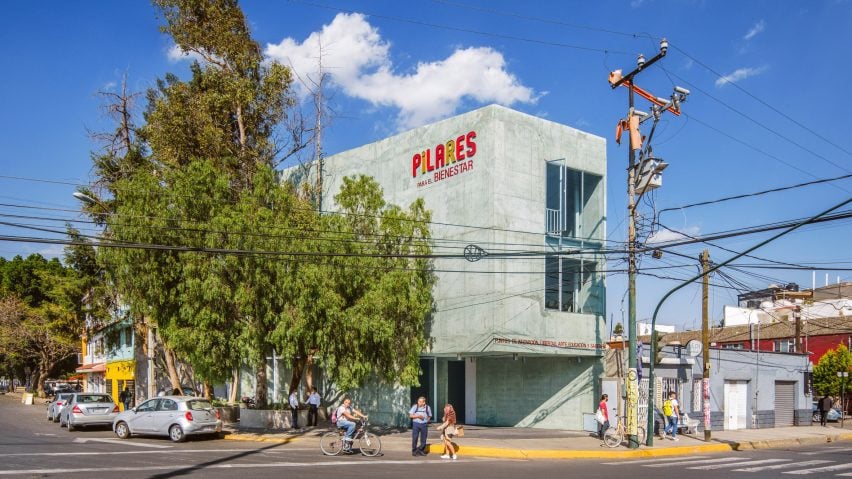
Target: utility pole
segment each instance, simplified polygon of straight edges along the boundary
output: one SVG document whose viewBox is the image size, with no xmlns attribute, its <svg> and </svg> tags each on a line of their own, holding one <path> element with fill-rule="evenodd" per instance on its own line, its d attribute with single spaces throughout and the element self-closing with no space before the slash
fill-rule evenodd
<svg viewBox="0 0 852 479">
<path fill-rule="evenodd" d="M 664 38 L 660 43 L 660 50 L 658 54 L 646 61 L 644 56 L 640 54 L 637 59 L 637 68 L 622 77 L 620 69 L 610 73 L 609 81 L 613 89 L 623 85 L 627 86 L 629 107 L 627 119 L 620 122 L 617 139 L 619 142 L 621 128 L 626 126 L 629 131 L 630 141 L 628 152 L 628 246 L 628 325 L 629 329 L 628 344 L 628 370 L 626 384 L 626 409 L 628 440 L 628 448 L 638 448 L 638 379 L 636 305 L 636 275 L 637 271 L 636 254 L 636 151 L 642 148 L 642 138 L 638 128 L 642 117 L 635 111 L 634 96 L 638 88 L 634 86 L 634 77 L 667 54 L 668 43 Z M 659 106 L 666 105 L 666 101 L 660 101 L 641 90 L 639 94 Z M 653 399 L 649 394 L 649 415 L 653 411 L 651 403 Z M 650 357 L 652 364 L 654 352 L 652 348 Z M 653 329 L 650 334 L 655 335 Z"/>
<path fill-rule="evenodd" d="M 804 353 L 801 340 L 802 334 L 801 307 L 802 306 L 794 306 L 793 313 L 795 321 L 795 351 L 798 353 Z"/>
<path fill-rule="evenodd" d="M 704 424 L 704 439 L 709 442 L 711 438 L 710 381 L 709 326 L 709 273 L 708 271 L 710 267 L 709 250 L 705 249 L 700 256 L 703 275 L 702 280 L 702 323 L 703 365 L 702 388 Z"/>
</svg>

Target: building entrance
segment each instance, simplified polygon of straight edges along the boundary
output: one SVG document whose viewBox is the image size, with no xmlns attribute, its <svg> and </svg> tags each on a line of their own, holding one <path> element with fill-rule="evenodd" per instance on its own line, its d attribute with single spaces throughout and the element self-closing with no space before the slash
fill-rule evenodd
<svg viewBox="0 0 852 479">
<path fill-rule="evenodd" d="M 464 424 L 466 415 L 465 400 L 466 396 L 465 387 L 465 362 L 463 361 L 448 361 L 448 371 L 447 392 L 448 402 L 453 405 L 457 418 L 457 423 Z M 438 421 L 440 419 L 441 414 L 436 413 Z"/>
</svg>

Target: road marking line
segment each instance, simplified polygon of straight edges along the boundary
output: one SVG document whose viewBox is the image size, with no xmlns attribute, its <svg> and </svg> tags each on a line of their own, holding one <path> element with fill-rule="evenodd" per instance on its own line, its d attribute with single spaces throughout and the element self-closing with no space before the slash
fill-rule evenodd
<svg viewBox="0 0 852 479">
<path fill-rule="evenodd" d="M 725 462 L 739 462 L 748 460 L 751 458 L 745 457 L 740 458 L 734 457 L 728 457 L 724 458 L 708 459 L 689 461 L 689 465 L 696 464 L 724 463 Z M 673 465 L 677 465 L 682 467 L 688 465 L 683 463 L 677 462 L 670 463 L 664 464 L 653 464 L 645 465 L 642 467 L 665 467 Z M 734 466 L 737 464 L 732 464 L 730 465 Z"/>
<path fill-rule="evenodd" d="M 789 463 L 766 466 L 745 468 L 739 469 L 733 469 L 733 471 L 752 472 L 758 472 L 766 470 L 776 470 L 785 468 L 809 466 L 834 462 L 829 460 L 809 460 L 811 461 L 797 462 L 793 462 Z"/>
<path fill-rule="evenodd" d="M 818 468 L 813 468 L 794 471 L 786 471 L 782 473 L 786 474 L 794 474 L 801 475 L 817 473 L 824 472 L 829 472 L 846 469 L 852 468 L 852 463 L 845 464 L 839 464 L 831 466 L 827 466 Z"/>
<path fill-rule="evenodd" d="M 256 451 L 261 452 L 260 450 L 254 449 L 199 449 L 187 450 L 174 449 L 167 451 L 160 450 L 152 451 L 148 450 L 140 451 L 120 451 L 98 452 L 66 452 L 44 453 L 4 453 L 3 457 L 10 456 L 79 456 L 102 455 L 129 455 L 152 454 L 167 454 L 190 453 L 223 452 L 237 452 Z"/>
<path fill-rule="evenodd" d="M 685 460 L 696 459 L 700 458 L 705 456 L 677 456 L 675 457 L 671 457 L 654 459 L 634 460 L 627 460 L 616 462 L 606 462 L 601 464 L 606 465 L 622 465 L 629 464 L 631 465 L 648 463 L 669 462 L 681 462 Z"/>
<path fill-rule="evenodd" d="M 291 467 L 308 468 L 328 466 L 337 467 L 344 466 L 348 467 L 362 465 L 406 465 L 429 464 L 446 464 L 462 462 L 483 462 L 466 460 L 448 461 L 440 462 L 432 460 L 370 460 L 370 457 L 363 460 L 355 460 L 313 463 L 309 462 L 250 463 L 246 464 L 212 464 L 158 465 L 138 467 L 110 467 L 98 468 L 94 467 L 80 468 L 65 468 L 17 470 L 0 470 L 0 475 L 43 474 L 68 474 L 90 472 L 124 472 L 131 471 L 136 472 L 149 471 L 182 470 L 228 469 L 287 468 Z"/>
<path fill-rule="evenodd" d="M 169 445 L 149 444 L 145 443 L 133 442 L 120 439 L 104 438 L 82 438 L 78 437 L 73 440 L 73 443 L 81 443 L 96 442 L 120 445 L 128 445 L 137 447 L 158 448 L 156 449 L 172 448 L 173 446 Z"/>
<path fill-rule="evenodd" d="M 767 464 L 780 462 L 791 461 L 790 459 L 765 459 L 761 460 L 756 460 L 743 462 L 739 462 L 731 464 L 714 464 L 702 466 L 690 467 L 686 467 L 686 469 L 703 470 L 707 470 L 720 469 L 730 467 L 735 467 L 747 465 Z"/>
<path fill-rule="evenodd" d="M 838 446 L 833 447 L 825 447 L 818 451 L 805 452 L 801 455 L 815 455 L 841 451 L 848 451 L 851 449 L 847 447 Z"/>
</svg>

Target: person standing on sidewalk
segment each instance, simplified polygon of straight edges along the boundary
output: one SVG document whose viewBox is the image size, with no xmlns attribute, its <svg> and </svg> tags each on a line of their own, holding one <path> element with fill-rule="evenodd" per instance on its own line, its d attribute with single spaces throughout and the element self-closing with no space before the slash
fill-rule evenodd
<svg viewBox="0 0 852 479">
<path fill-rule="evenodd" d="M 677 437 L 678 420 L 680 413 L 679 408 L 679 404 L 676 398 L 676 392 L 670 391 L 667 399 L 663 404 L 663 412 L 666 417 L 667 423 L 663 436 L 665 440 L 666 434 L 670 434 L 670 439 L 674 441 L 678 441 Z"/>
<path fill-rule="evenodd" d="M 298 414 L 299 402 L 298 397 L 297 390 L 294 390 L 289 396 L 289 405 L 291 409 L 292 421 L 292 429 L 299 429 L 298 422 Z"/>
<path fill-rule="evenodd" d="M 409 416 L 412 420 L 412 456 L 421 456 L 426 455 L 425 448 L 426 448 L 428 433 L 428 424 L 433 416 L 430 408 L 426 403 L 426 397 L 420 396 L 409 412 Z"/>
<path fill-rule="evenodd" d="M 321 398 L 317 391 L 315 387 L 311 387 L 311 392 L 307 400 L 307 403 L 309 407 L 308 413 L 307 424 L 308 427 L 313 427 L 317 426 L 317 415 L 318 409 L 321 403 Z"/>
<path fill-rule="evenodd" d="M 457 459 L 456 450 L 452 442 L 452 438 L 457 434 L 456 421 L 456 414 L 452 405 L 450 404 L 446 404 L 443 411 L 442 423 L 437 429 L 443 432 L 441 437 L 444 447 L 444 453 L 440 458 L 455 460 Z"/>
<path fill-rule="evenodd" d="M 824 396 L 818 402 L 818 409 L 820 413 L 820 424 L 823 426 L 827 426 L 826 422 L 827 420 L 828 411 L 832 408 L 833 404 L 833 399 L 826 394 L 828 393 L 824 393 Z"/>
<path fill-rule="evenodd" d="M 608 394 L 602 394 L 601 399 L 599 403 L 599 409 L 604 420 L 604 422 L 599 423 L 599 427 L 598 434 L 599 439 L 603 440 L 605 431 L 609 429 L 610 425 L 608 414 L 608 404 L 607 406 Z"/>
</svg>

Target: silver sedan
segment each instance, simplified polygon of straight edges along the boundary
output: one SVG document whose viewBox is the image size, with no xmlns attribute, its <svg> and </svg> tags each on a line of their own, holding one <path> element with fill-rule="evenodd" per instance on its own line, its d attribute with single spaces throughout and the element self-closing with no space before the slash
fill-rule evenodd
<svg viewBox="0 0 852 479">
<path fill-rule="evenodd" d="M 48 405 L 47 410 L 47 419 L 54 422 L 58 422 L 62 411 L 72 397 L 74 393 L 58 393 Z"/>
<path fill-rule="evenodd" d="M 203 434 L 218 435 L 222 430 L 222 423 L 219 412 L 212 405 L 208 399 L 196 397 L 174 396 L 165 396 L 147 400 L 136 407 L 119 414 L 113 422 L 113 430 L 118 437 L 122 439 L 128 438 L 132 435 L 153 435 L 168 436 L 173 442 L 184 442 L 189 435 Z"/>
<path fill-rule="evenodd" d="M 82 426 L 99 425 L 111 425 L 119 412 L 119 408 L 109 395 L 101 393 L 74 393 L 69 401 L 64 407 L 60 415 L 60 426 L 67 426 L 68 430 L 71 431 Z"/>
</svg>

